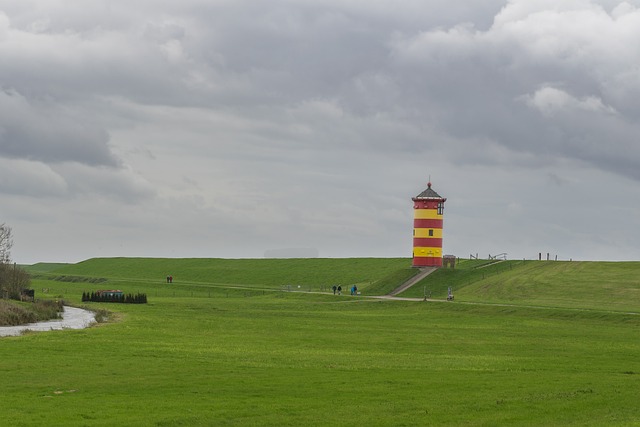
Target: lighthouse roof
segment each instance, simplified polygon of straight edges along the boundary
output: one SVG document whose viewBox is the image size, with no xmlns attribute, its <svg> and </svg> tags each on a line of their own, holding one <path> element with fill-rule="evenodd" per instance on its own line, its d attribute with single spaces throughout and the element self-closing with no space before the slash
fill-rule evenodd
<svg viewBox="0 0 640 427">
<path fill-rule="evenodd" d="M 428 186 L 429 187 L 414 198 L 418 199 L 442 199 L 442 197 L 436 192 L 431 188 L 431 184 L 429 181 Z"/>
</svg>

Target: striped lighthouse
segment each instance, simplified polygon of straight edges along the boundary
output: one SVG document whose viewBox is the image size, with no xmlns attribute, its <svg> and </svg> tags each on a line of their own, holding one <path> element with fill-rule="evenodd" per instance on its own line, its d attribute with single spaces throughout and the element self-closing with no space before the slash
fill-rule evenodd
<svg viewBox="0 0 640 427">
<path fill-rule="evenodd" d="M 413 267 L 442 267 L 442 240 L 444 203 L 446 199 L 437 194 L 431 187 L 430 181 L 427 189 L 412 199 L 414 203 L 413 255 Z"/>
</svg>

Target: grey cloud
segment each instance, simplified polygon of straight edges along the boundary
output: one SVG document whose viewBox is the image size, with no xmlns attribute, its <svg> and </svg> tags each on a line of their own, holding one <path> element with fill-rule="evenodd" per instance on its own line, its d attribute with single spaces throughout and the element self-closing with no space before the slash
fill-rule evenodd
<svg viewBox="0 0 640 427">
<path fill-rule="evenodd" d="M 81 229 L 114 255 L 166 255 L 162 242 L 171 241 L 172 256 L 262 256 L 266 248 L 318 248 L 323 255 L 408 255 L 411 241 L 410 197 L 421 191 L 429 173 L 448 201 L 448 251 L 462 255 L 491 233 L 493 250 L 508 251 L 514 246 L 533 254 L 556 235 L 566 252 L 587 246 L 588 238 L 579 230 L 593 220 L 585 198 L 613 187 L 629 193 L 638 177 L 640 154 L 636 145 L 640 104 L 637 2 L 575 0 L 570 2 L 409 0 L 397 4 L 382 0 L 270 1 L 185 1 L 162 4 L 149 0 L 119 3 L 90 0 L 72 8 L 60 2 L 0 0 L 0 80 L 6 89 L 0 96 L 0 167 L 0 196 L 52 194 L 68 227 Z M 77 238 L 75 253 L 94 256 L 94 246 Z M 26 215 L 15 214 L 16 231 L 31 229 L 19 220 Z M 554 204 L 553 214 L 537 205 L 540 199 Z M 603 182 L 595 186 L 590 180 L 594 175 Z M 34 202 L 27 213 L 42 209 Z M 532 237 L 528 229 L 542 230 Z M 585 217 L 577 226 L 574 216 Z"/>
<path fill-rule="evenodd" d="M 43 57 L 74 79 L 73 90 L 92 96 L 124 97 L 135 102 L 225 110 L 231 108 L 244 117 L 273 115 L 275 126 L 262 134 L 266 140 L 287 132 L 286 115 L 299 116 L 310 102 L 332 104 L 341 110 L 345 142 L 356 147 L 359 137 L 370 147 L 388 147 L 392 132 L 398 131 L 393 146 L 419 152 L 431 147 L 434 137 L 497 143 L 509 150 L 571 156 L 580 152 L 563 141 L 567 137 L 580 140 L 580 132 L 570 120 L 562 122 L 533 110 L 522 97 L 535 96 L 541 85 L 547 82 L 566 91 L 574 99 L 595 99 L 621 113 L 619 123 L 630 123 L 633 116 L 624 116 L 637 105 L 603 79 L 612 71 L 617 82 L 625 79 L 636 58 L 621 59 L 601 47 L 615 45 L 632 54 L 634 31 L 624 33 L 639 15 L 633 7 L 611 5 L 609 10 L 584 0 L 571 6 L 531 5 L 517 1 L 486 3 L 481 6 L 452 6 L 433 14 L 440 2 L 408 3 L 406 9 L 375 3 L 365 10 L 357 4 L 309 3 L 294 5 L 287 2 L 260 3 L 243 2 L 221 5 L 191 2 L 171 6 L 171 14 L 153 13 L 144 20 L 136 21 L 150 4 L 143 2 L 134 4 L 129 18 L 113 5 L 103 26 L 90 33 L 85 22 L 98 21 L 97 15 L 65 18 L 55 14 L 48 24 L 56 36 L 69 26 L 79 31 L 59 40 L 76 49 L 77 59 L 66 65 L 50 55 Z M 340 132 L 333 117 L 327 129 L 321 121 L 305 123 L 308 133 L 284 135 L 289 148 L 307 141 L 319 143 L 312 135 L 320 131 Z M 610 43 L 600 42 L 583 29 L 590 24 L 598 27 Z M 354 116 L 375 129 L 369 137 L 366 126 L 353 133 Z M 380 118 L 389 122 L 389 137 L 380 134 Z M 602 153 L 576 155 L 593 163 Z M 620 143 L 635 129 L 629 124 Z M 24 17 L 15 26 L 29 28 Z M 459 148 L 441 146 L 453 155 Z M 60 80 L 64 89 L 72 83 Z"/>
<path fill-rule="evenodd" d="M 50 162 L 75 161 L 91 165 L 104 165 L 115 166 L 117 161 L 109 150 L 107 133 L 102 129 L 87 122 L 85 115 L 70 111 L 62 106 L 47 100 L 30 100 L 14 90 L 0 91 L 0 156 Z"/>
<path fill-rule="evenodd" d="M 502 2 L 442 7 L 446 2 L 440 0 L 427 2 L 407 1 L 402 8 L 385 2 L 373 2 L 346 4 L 341 2 L 299 3 L 280 1 L 265 3 L 244 1 L 219 3 L 185 1 L 159 10 L 147 2 L 134 2 L 122 8 L 97 2 L 70 12 L 54 6 L 39 8 L 37 12 L 6 2 L 3 6 L 12 13 L 7 38 L 11 42 L 3 51 L 10 66 L 0 73 L 4 77 L 12 77 L 18 90 L 55 91 L 58 98 L 103 95 L 119 95 L 145 103 L 212 106 L 235 104 L 246 105 L 291 103 L 310 98 L 332 98 L 350 88 L 353 82 L 375 70 L 385 69 L 389 51 L 387 44 L 390 35 L 399 31 L 415 31 L 474 18 L 480 26 L 489 23 L 493 12 Z M 33 67 L 35 57 L 39 65 L 48 67 L 47 85 L 38 84 L 38 67 Z M 19 49 L 28 45 L 29 55 L 20 54 Z"/>
<path fill-rule="evenodd" d="M 49 165 L 42 162 L 17 159 L 9 159 L 0 157 L 0 194 L 33 197 L 39 200 L 88 198 L 93 199 L 107 199 L 115 200 L 125 203 L 135 203 L 155 197 L 155 191 L 145 179 L 138 176 L 126 168 L 99 167 L 84 165 L 77 163 L 60 163 Z"/>
<path fill-rule="evenodd" d="M 513 1 L 504 7 L 496 17 L 493 26 L 485 31 L 479 31 L 471 25 L 460 25 L 445 29 L 430 30 L 394 41 L 394 57 L 399 76 L 410 84 L 397 86 L 404 92 L 405 106 L 430 111 L 440 132 L 471 141 L 484 140 L 499 144 L 509 150 L 531 153 L 551 159 L 556 156 L 579 159 L 615 173 L 640 178 L 633 166 L 640 164 L 640 150 L 635 143 L 638 128 L 635 111 L 639 102 L 622 97 L 634 95 L 636 84 L 629 84 L 629 95 L 622 95 L 623 91 L 608 92 L 612 78 L 618 82 L 638 65 L 638 52 L 629 50 L 640 40 L 640 11 L 628 5 L 609 13 L 594 2 L 584 1 L 568 5 Z M 545 95 L 562 95 L 545 106 L 540 103 Z"/>
<path fill-rule="evenodd" d="M 146 180 L 126 168 L 120 169 L 101 167 L 92 167 L 75 163 L 66 163 L 53 166 L 52 169 L 63 176 L 69 187 L 70 193 L 76 197 L 82 197 L 115 199 L 125 203 L 138 203 L 155 195 L 155 191 Z"/>
<path fill-rule="evenodd" d="M 28 25 L 22 27 L 14 25 L 13 18 L 6 20 L 3 31 L 4 35 L 0 48 L 5 64 L 0 70 L 0 77 L 5 85 L 29 97 L 53 98 L 58 102 L 72 102 L 76 104 L 91 103 L 103 97 L 131 97 L 146 103 L 167 102 L 173 96 L 179 101 L 181 87 L 175 83 L 182 81 L 188 72 L 174 67 L 167 56 L 166 37 L 170 37 L 173 30 L 165 31 L 169 36 L 162 36 L 163 30 L 150 31 L 152 36 L 145 36 L 145 25 L 136 24 L 121 31 L 109 27 L 109 22 L 102 21 L 99 14 L 88 14 L 92 19 L 82 22 L 61 22 L 47 18 L 48 31 L 32 31 Z"/>
<path fill-rule="evenodd" d="M 64 196 L 68 190 L 67 184 L 63 178 L 43 163 L 21 160 L 11 160 L 0 157 L 0 193 L 43 198 Z"/>
</svg>

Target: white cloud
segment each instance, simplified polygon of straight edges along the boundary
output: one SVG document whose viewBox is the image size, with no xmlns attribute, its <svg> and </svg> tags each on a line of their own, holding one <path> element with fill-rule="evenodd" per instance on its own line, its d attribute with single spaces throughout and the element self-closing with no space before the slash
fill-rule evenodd
<svg viewBox="0 0 640 427">
<path fill-rule="evenodd" d="M 538 110 L 545 115 L 550 116 L 564 110 L 580 110 L 588 112 L 615 114 L 616 112 L 614 108 L 604 105 L 600 98 L 593 96 L 584 97 L 579 99 L 572 96 L 563 90 L 548 86 L 539 89 L 532 95 L 526 96 L 525 99 L 528 105 Z"/>
</svg>

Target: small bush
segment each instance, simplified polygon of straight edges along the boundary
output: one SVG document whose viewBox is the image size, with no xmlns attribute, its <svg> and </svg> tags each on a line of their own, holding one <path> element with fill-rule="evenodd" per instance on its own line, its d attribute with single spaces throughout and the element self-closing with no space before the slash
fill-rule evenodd
<svg viewBox="0 0 640 427">
<path fill-rule="evenodd" d="M 40 300 L 36 302 L 30 306 L 37 317 L 37 321 L 55 319 L 60 317 L 60 313 L 64 312 L 64 300 Z"/>
<path fill-rule="evenodd" d="M 96 309 L 98 310 L 94 310 L 95 315 L 94 317 L 96 322 L 99 323 L 104 323 L 108 321 L 110 316 L 110 312 L 104 309 Z"/>
<path fill-rule="evenodd" d="M 15 326 L 30 323 L 55 319 L 59 318 L 60 314 L 63 310 L 63 301 L 53 301 L 47 300 L 34 303 L 21 303 L 5 301 L 0 300 L 0 326 Z"/>
</svg>

